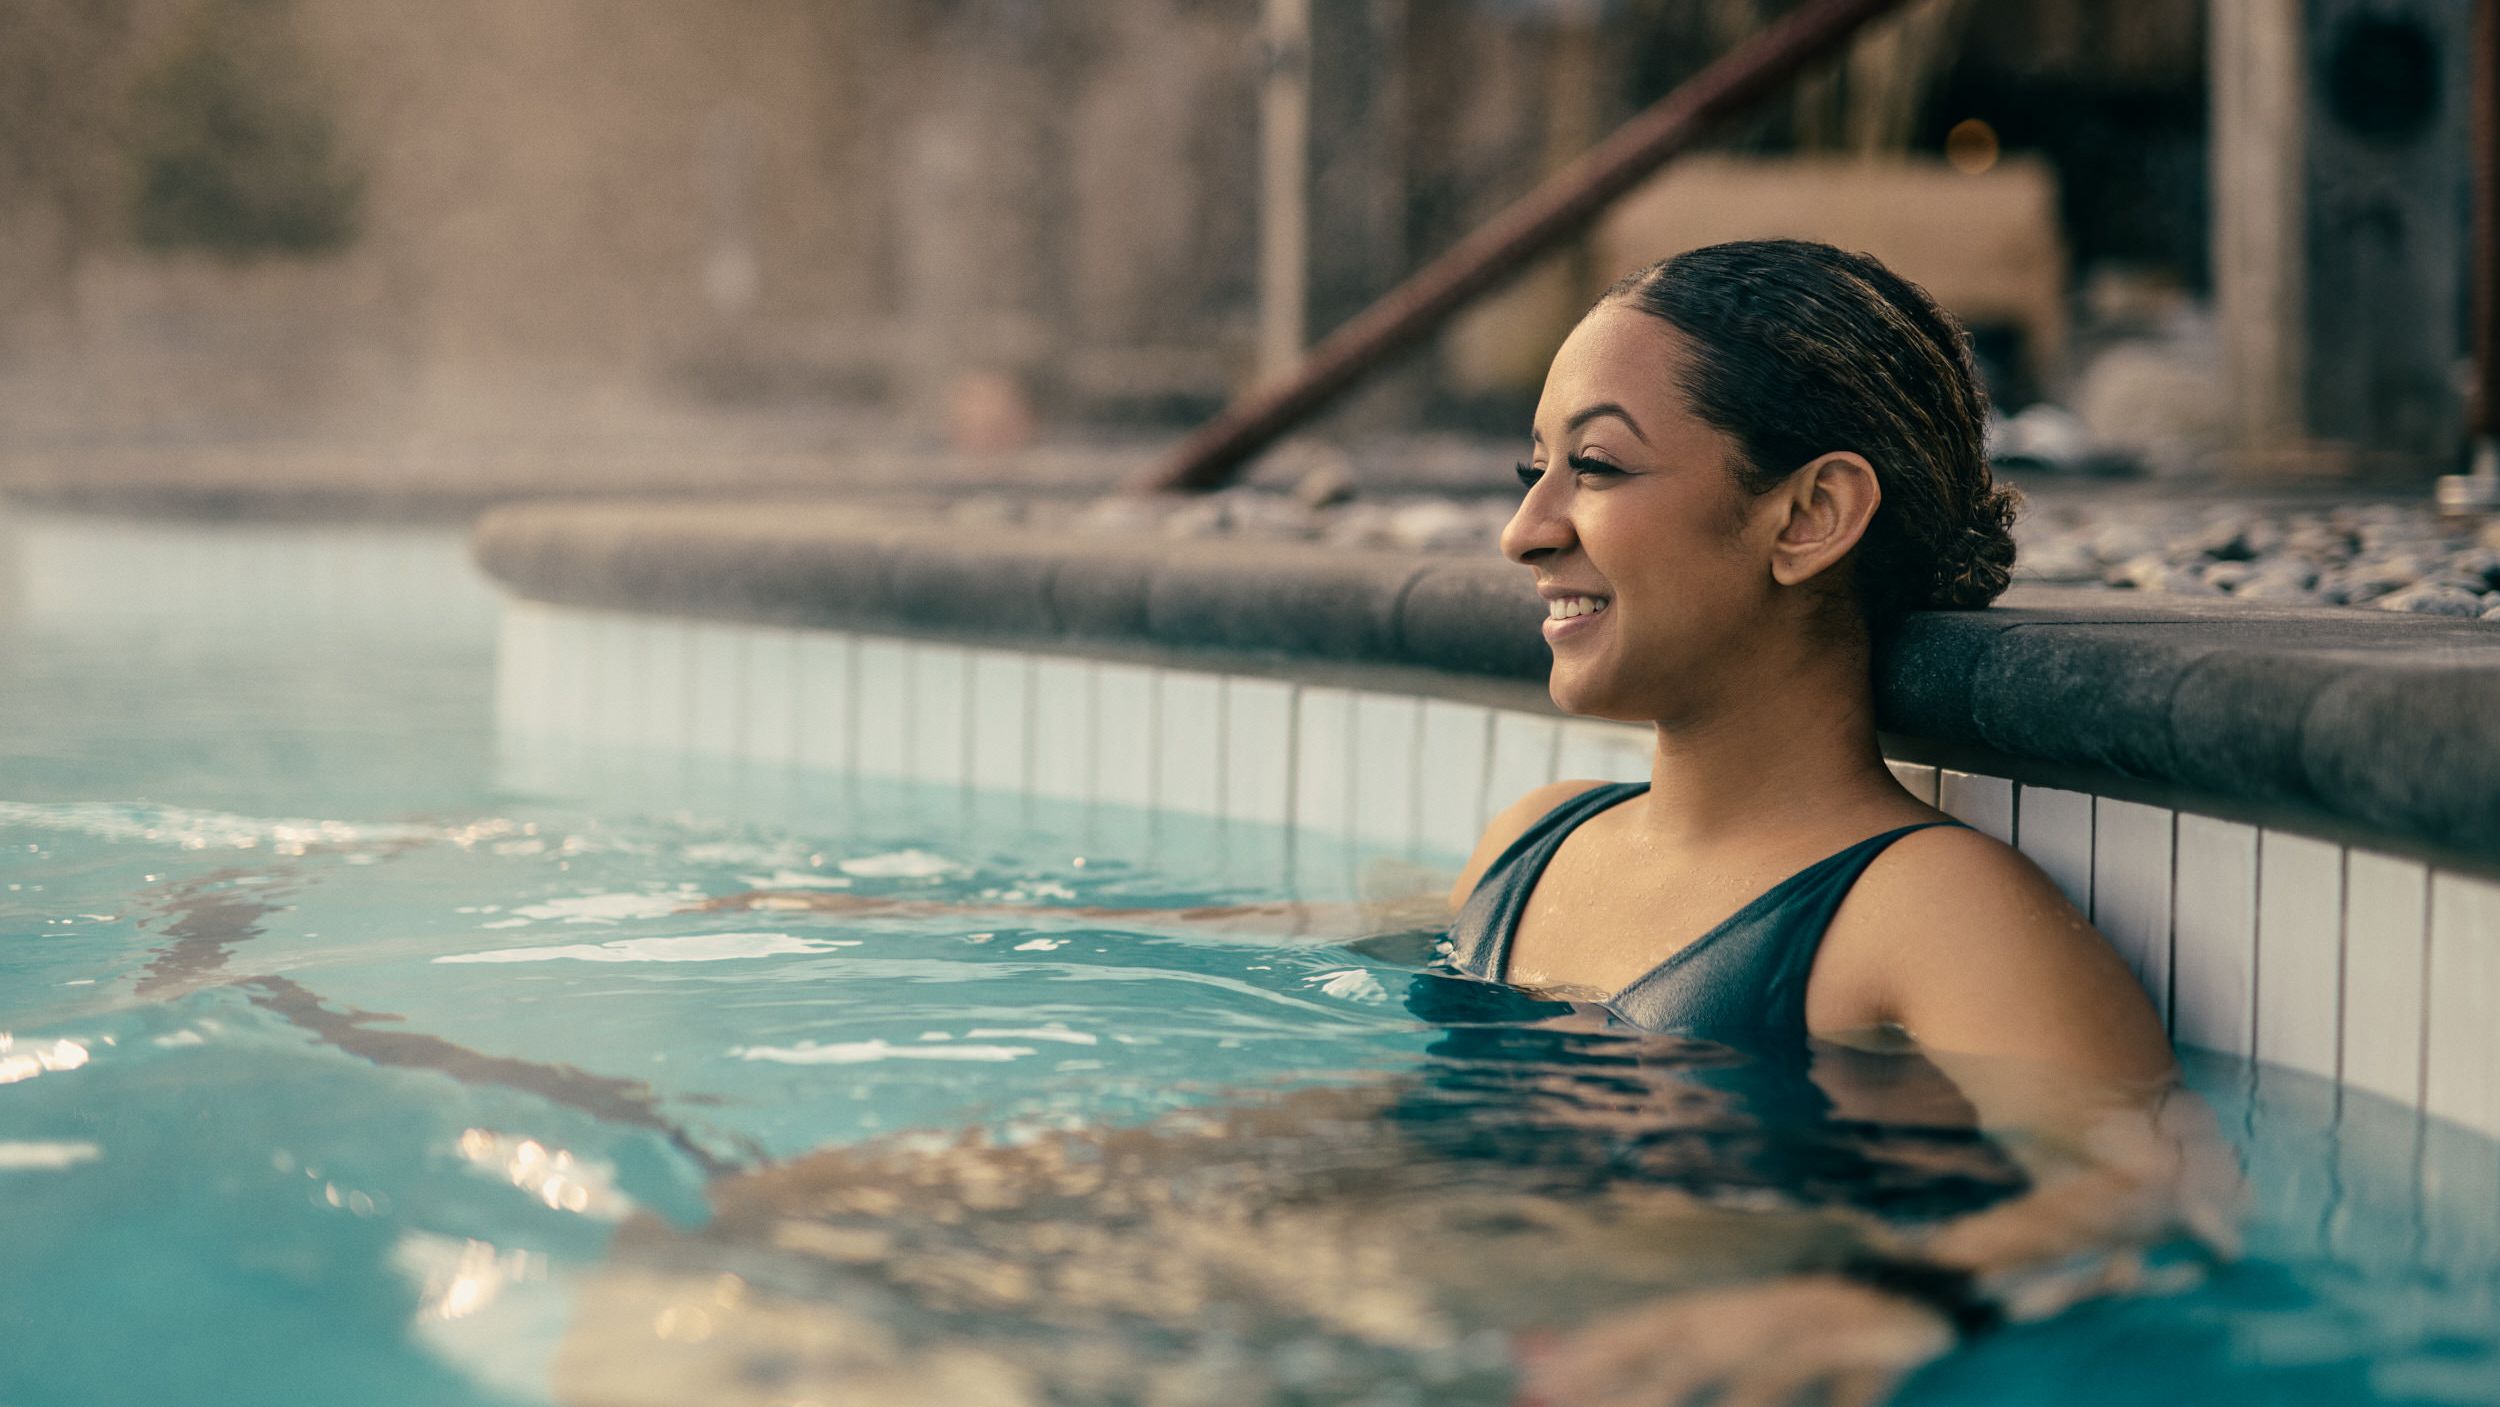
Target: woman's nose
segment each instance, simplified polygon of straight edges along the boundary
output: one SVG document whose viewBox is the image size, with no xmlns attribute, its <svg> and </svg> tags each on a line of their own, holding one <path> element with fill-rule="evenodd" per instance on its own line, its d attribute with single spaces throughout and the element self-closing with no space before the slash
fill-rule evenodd
<svg viewBox="0 0 2500 1407">
<path fill-rule="evenodd" d="M 1523 565 L 1568 548 L 1574 540 L 1568 518 L 1557 510 L 1558 488 L 1549 478 L 1529 490 L 1503 530 L 1500 541 L 1502 552 L 1507 559 Z"/>
</svg>

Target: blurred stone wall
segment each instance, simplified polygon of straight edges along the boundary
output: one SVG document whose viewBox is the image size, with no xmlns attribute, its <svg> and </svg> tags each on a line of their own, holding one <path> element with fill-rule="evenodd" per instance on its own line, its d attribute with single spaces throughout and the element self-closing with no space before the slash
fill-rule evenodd
<svg viewBox="0 0 2500 1407">
<path fill-rule="evenodd" d="M 843 196 L 894 178 L 888 156 L 865 138 L 895 86 L 877 59 L 876 8 L 742 2 L 731 16 L 694 2 L 617 7 L 594 0 L 434 0 L 410 7 L 351 0 L 123 0 L 119 25 L 91 25 L 90 91 L 123 95 L 97 122 L 60 115 L 98 135 L 73 199 L 25 198 L 0 265 L 9 271 L 11 390 L 20 429 L 178 435 L 408 427 L 452 432 L 630 410 L 658 383 L 737 375 L 729 348 L 808 342 L 834 320 L 892 313 L 883 204 Z M 180 230 L 141 231 L 147 114 L 136 111 L 153 75 L 205 43 L 248 69 L 246 89 L 267 86 L 274 52 L 295 70 L 278 76 L 327 124 L 355 206 L 350 231 L 326 248 L 182 238 Z M 75 223 L 39 213 L 46 204 L 77 210 Z"/>
<path fill-rule="evenodd" d="M 970 387 L 1063 423 L 1169 422 L 1209 410 L 1250 375 L 1256 321 L 1261 0 L 637 0 L 17 0 L 0 10 L 0 409 L 11 444 L 349 438 L 425 447 L 466 437 L 659 434 L 734 416 L 755 425 L 848 412 L 905 437 L 941 432 Z M 1786 4 L 1783 0 L 1349 0 L 1313 7 L 1310 327 L 1325 331 Z M 1584 291 L 1590 256 L 1575 250 L 1538 275 L 1548 291 L 1487 315 L 1495 328 L 1503 415 Z M 1382 405 L 1400 421 L 1450 402 L 1446 349 L 1413 362 Z M 1732 134 L 1738 149 L 1792 149 L 1813 133 L 1803 104 Z"/>
<path fill-rule="evenodd" d="M 20 436 L 271 435 L 368 431 L 457 434 L 667 414 L 671 407 L 875 403 L 897 390 L 992 365 L 1111 390 L 1160 381 L 1201 394 L 1234 372 L 1235 322 L 1250 295 L 1253 0 L 1047 8 L 1008 0 L 29 0 L 0 16 L 0 403 Z M 281 88 L 306 121 L 323 128 L 351 214 L 334 239 L 253 237 L 254 218 L 227 219 L 242 230 L 147 228 L 152 130 L 167 127 L 148 97 L 167 71 L 221 66 L 241 72 L 225 110 Z M 223 207 L 249 206 L 265 172 L 237 169 Z M 193 188 L 221 186 L 215 153 L 191 162 Z M 189 107 L 204 128 L 231 118 L 213 96 Z M 254 137 L 224 157 L 239 169 L 269 155 Z"/>
</svg>

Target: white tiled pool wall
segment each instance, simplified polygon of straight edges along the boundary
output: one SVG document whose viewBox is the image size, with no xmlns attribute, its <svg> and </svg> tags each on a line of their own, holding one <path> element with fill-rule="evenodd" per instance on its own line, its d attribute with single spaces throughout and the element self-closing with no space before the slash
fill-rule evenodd
<svg viewBox="0 0 2500 1407">
<path fill-rule="evenodd" d="M 414 528 L 398 524 L 203 523 L 9 511 L 0 514 L 0 569 L 14 557 L 14 603 L 0 588 L 0 604 L 32 624 L 74 626 L 103 619 L 163 617 L 189 624 L 282 635 L 307 627 L 341 627 L 448 641 L 475 639 L 494 622 L 498 598 L 469 562 L 465 528 Z"/>
<path fill-rule="evenodd" d="M 2003 778 L 1895 762 L 1894 770 L 1910 788 L 1953 815 L 2022 849 L 2085 911 L 2134 968 L 2180 1041 L 2337 1080 L 2488 1132 L 2500 1134 L 2500 884 L 2405 857 L 2271 828 L 2090 793 L 2022 785 Z"/>
<path fill-rule="evenodd" d="M 1529 788 L 1558 778 L 1646 779 L 1650 736 L 1640 727 L 1560 719 L 1462 702 L 1158 666 L 864 635 L 585 611 L 513 601 L 505 612 L 499 656 L 498 716 L 515 736 L 567 736 L 681 752 L 1287 826 L 1309 839 L 1352 837 L 1447 866 L 1465 854 L 1490 815 Z M 2483 1131 L 2500 1135 L 2500 884 L 2393 854 L 2158 806 L 1909 763 L 1893 764 L 1908 787 L 1969 824 L 2019 846 L 2074 899 L 2131 962 L 2181 1041 L 2338 1080 Z"/>
<path fill-rule="evenodd" d="M 1646 775 L 1646 742 L 1630 730 L 1501 712 L 1466 703 L 1163 666 L 853 634 L 508 603 L 500 639 L 496 696 L 511 781 L 565 790 L 580 759 L 575 744 L 733 761 L 749 769 L 809 770 L 901 779 L 978 794 L 1043 798 L 1142 816 L 1150 812 L 1246 823 L 1230 873 L 1241 882 L 1363 889 L 1362 868 L 1385 854 L 1448 871 L 1467 853 L 1492 810 L 1557 774 Z M 1281 831 L 1298 842 L 1280 847 L 1247 843 Z"/>
</svg>

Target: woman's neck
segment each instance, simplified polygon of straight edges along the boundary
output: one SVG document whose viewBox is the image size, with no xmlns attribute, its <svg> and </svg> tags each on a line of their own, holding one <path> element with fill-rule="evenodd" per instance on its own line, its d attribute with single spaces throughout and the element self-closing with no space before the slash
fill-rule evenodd
<svg viewBox="0 0 2500 1407">
<path fill-rule="evenodd" d="M 1861 809 L 1878 809 L 1904 798 L 1883 764 L 1874 726 L 1872 692 L 1863 651 L 1838 650 L 1785 662 L 1758 661 L 1704 713 L 1657 723 L 1651 788 L 1637 817 L 1658 844 L 1686 850 L 1708 850 L 1740 837 L 1825 827 Z"/>
</svg>

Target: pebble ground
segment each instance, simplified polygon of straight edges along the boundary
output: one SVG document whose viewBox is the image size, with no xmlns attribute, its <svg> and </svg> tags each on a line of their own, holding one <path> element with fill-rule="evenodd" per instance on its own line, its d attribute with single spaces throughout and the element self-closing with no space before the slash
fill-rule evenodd
<svg viewBox="0 0 2500 1407">
<path fill-rule="evenodd" d="M 2500 622 L 2500 521 L 2445 522 L 2428 505 L 2397 502 L 2339 503 L 2174 497 L 2147 490 L 2103 491 L 2059 485 L 2034 493 L 2018 526 L 2018 581 L 2292 604 L 2360 607 Z M 1055 501 L 982 494 L 959 499 L 946 510 L 956 521 L 1197 539 L 1251 537 L 1450 554 L 1492 552 L 1515 503 L 1499 496 L 1423 494 L 1348 496 L 1333 485 L 1314 492 L 1245 488 L 1200 497 L 1149 499 L 1116 496 Z"/>
</svg>

